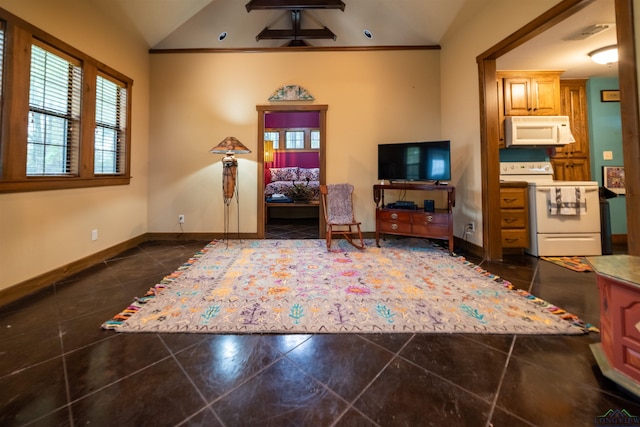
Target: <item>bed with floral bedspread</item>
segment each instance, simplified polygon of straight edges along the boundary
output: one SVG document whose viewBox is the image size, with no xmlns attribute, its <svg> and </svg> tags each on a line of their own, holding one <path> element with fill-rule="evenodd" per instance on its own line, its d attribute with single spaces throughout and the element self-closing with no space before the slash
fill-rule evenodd
<svg viewBox="0 0 640 427">
<path fill-rule="evenodd" d="M 270 168 L 270 182 L 265 186 L 264 195 L 266 200 L 272 198 L 274 194 L 282 194 L 292 199 L 299 200 L 319 200 L 319 168 L 283 167 L 285 168 Z"/>
</svg>

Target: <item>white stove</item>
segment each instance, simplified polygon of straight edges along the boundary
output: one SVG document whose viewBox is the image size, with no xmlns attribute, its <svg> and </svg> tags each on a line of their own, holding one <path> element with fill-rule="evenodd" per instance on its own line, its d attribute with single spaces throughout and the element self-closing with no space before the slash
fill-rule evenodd
<svg viewBox="0 0 640 427">
<path fill-rule="evenodd" d="M 553 168 L 551 162 L 500 162 L 500 182 L 524 181 L 528 183 L 530 245 L 525 251 L 535 256 L 589 256 L 602 254 L 601 243 L 599 193 L 599 184 L 595 181 L 554 181 L 553 176 Z M 559 210 L 555 206 L 573 206 L 576 208 Z"/>
<path fill-rule="evenodd" d="M 500 181 L 513 181 L 540 182 L 553 181 L 553 169 L 550 162 L 500 162 Z"/>
</svg>

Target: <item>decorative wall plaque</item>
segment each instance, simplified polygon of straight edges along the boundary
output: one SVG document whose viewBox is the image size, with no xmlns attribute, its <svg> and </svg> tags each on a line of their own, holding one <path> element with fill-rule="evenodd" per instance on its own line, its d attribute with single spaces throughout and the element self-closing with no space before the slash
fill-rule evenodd
<svg viewBox="0 0 640 427">
<path fill-rule="evenodd" d="M 278 89 L 269 97 L 269 101 L 313 101 L 314 97 L 304 88 L 300 86 L 296 85 L 288 85 L 282 87 Z"/>
</svg>

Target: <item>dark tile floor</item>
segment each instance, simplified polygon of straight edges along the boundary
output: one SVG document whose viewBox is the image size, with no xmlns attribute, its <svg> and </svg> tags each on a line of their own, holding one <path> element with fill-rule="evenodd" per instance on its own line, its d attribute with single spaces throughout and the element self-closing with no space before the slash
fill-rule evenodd
<svg viewBox="0 0 640 427">
<path fill-rule="evenodd" d="M 597 333 L 583 336 L 515 336 L 396 334 L 362 335 L 261 335 L 121 334 L 101 330 L 98 326 L 181 264 L 207 242 L 149 242 L 72 277 L 18 303 L 0 309 L 0 426 L 178 426 L 594 426 L 594 418 L 612 409 L 625 409 L 635 415 L 640 414 L 640 403 L 623 392 L 601 374 L 588 345 L 599 340 Z M 598 325 L 598 299 L 594 273 L 577 273 L 526 255 L 511 255 L 503 263 L 469 260 Z"/>
<path fill-rule="evenodd" d="M 265 228 L 265 238 L 270 239 L 319 239 L 319 222 L 317 218 L 284 219 L 274 218 L 269 220 L 269 221 Z"/>
</svg>

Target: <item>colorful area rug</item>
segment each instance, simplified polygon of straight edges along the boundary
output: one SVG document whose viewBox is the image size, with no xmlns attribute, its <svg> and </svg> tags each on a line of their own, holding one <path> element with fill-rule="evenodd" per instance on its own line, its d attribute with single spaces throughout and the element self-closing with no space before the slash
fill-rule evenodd
<svg viewBox="0 0 640 427">
<path fill-rule="evenodd" d="M 575 317 L 543 301 L 469 262 L 419 239 L 387 240 L 381 249 L 368 240 L 366 250 L 355 249 L 343 240 L 334 241 L 334 249 L 327 252 L 325 240 L 255 240 L 212 242 L 177 271 L 165 279 L 111 320 L 104 323 L 103 328 L 124 332 L 265 333 L 471 333 L 494 334 L 583 334 L 588 327 Z"/>
<path fill-rule="evenodd" d="M 576 257 L 578 256 L 570 257 L 565 256 L 563 257 L 541 257 L 541 259 L 551 262 L 558 265 L 575 271 L 582 272 L 589 272 L 593 271 L 592 267 L 589 264 L 584 257 Z"/>
</svg>

